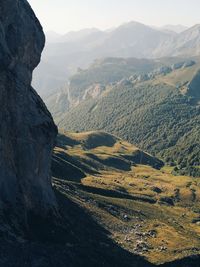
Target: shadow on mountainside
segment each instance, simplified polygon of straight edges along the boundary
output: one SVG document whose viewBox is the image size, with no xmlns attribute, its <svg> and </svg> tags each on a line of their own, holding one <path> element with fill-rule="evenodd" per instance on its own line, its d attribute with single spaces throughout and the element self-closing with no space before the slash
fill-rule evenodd
<svg viewBox="0 0 200 267">
<path fill-rule="evenodd" d="M 29 232 L 25 239 L 14 235 L 1 235 L 0 248 L 0 267 L 50 267 L 86 267 L 99 267 L 103 266 L 110 267 L 153 267 L 154 265 L 148 262 L 143 258 L 132 254 L 120 247 L 109 238 L 109 232 L 95 222 L 91 216 L 83 209 L 69 199 L 59 191 L 55 190 L 56 195 L 60 209 L 60 216 L 55 220 L 48 218 L 45 221 L 33 216 L 29 218 Z M 199 267 L 199 257 L 188 257 L 188 258 L 162 265 L 164 267 Z"/>
<path fill-rule="evenodd" d="M 0 242 L 0 266 L 13 267 L 55 267 L 98 266 L 122 266 L 127 267 L 131 266 L 138 267 L 147 267 L 154 266 L 141 257 L 133 255 L 120 247 L 109 238 L 109 232 L 107 231 L 99 225 L 81 208 L 59 192 L 55 191 L 60 209 L 60 217 L 56 220 L 50 222 L 50 219 L 42 220 L 34 218 L 30 219 L 30 232 L 28 238 L 23 238 L 14 236 L 4 236 Z"/>
<path fill-rule="evenodd" d="M 200 265 L 200 256 L 196 255 L 196 256 L 187 257 L 180 260 L 178 260 L 168 263 L 162 265 L 159 267 L 199 267 Z"/>
</svg>

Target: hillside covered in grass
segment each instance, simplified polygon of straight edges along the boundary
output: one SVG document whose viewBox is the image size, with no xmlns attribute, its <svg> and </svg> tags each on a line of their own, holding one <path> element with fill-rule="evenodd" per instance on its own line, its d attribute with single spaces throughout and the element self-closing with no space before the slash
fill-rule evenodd
<svg viewBox="0 0 200 267">
<path fill-rule="evenodd" d="M 176 176 L 171 175 L 172 168 L 163 166 L 161 161 L 142 151 L 133 145 L 115 136 L 102 132 L 71 133 L 62 131 L 58 136 L 57 145 L 54 151 L 52 171 L 55 191 L 62 195 L 63 206 L 67 200 L 80 207 L 85 212 L 90 215 L 95 222 L 102 227 L 107 234 L 107 240 L 102 241 L 101 245 L 107 250 L 112 242 L 122 249 L 120 257 L 124 257 L 123 250 L 130 254 L 125 267 L 131 265 L 131 259 L 135 261 L 136 266 L 159 266 L 164 263 L 166 267 L 175 266 L 196 266 L 199 260 L 198 256 L 200 252 L 200 219 L 199 215 L 200 209 L 199 202 L 200 184 L 198 178 L 192 178 L 188 176 Z M 74 216 L 74 226 L 76 217 L 72 209 L 68 216 Z M 139 258 L 135 258 L 137 255 L 146 259 L 146 263 Z"/>
<path fill-rule="evenodd" d="M 151 71 L 145 74 L 145 71 L 129 76 L 130 72 L 126 71 L 128 78 L 124 78 L 119 81 L 114 80 L 110 83 L 107 76 L 102 74 L 105 67 L 107 73 L 107 67 L 114 71 L 110 77 L 114 77 L 118 72 L 114 64 L 121 65 L 117 68 L 123 68 L 122 62 L 119 64 L 114 60 L 105 62 L 95 67 L 82 72 L 72 78 L 72 87 L 70 95 L 74 101 L 72 107 L 65 110 L 66 104 L 62 105 L 65 97 L 61 96 L 61 105 L 54 101 L 49 103 L 49 107 L 52 111 L 55 119 L 60 127 L 70 131 L 103 130 L 115 134 L 126 140 L 135 144 L 146 151 L 161 158 L 169 164 L 175 167 L 174 173 L 189 174 L 195 176 L 199 176 L 200 154 L 200 133 L 199 129 L 200 121 L 200 75 L 198 71 L 200 67 L 198 59 L 193 60 L 165 59 L 165 65 L 155 69 L 155 64 L 150 64 Z M 93 77 L 99 78 L 98 86 Z"/>
</svg>

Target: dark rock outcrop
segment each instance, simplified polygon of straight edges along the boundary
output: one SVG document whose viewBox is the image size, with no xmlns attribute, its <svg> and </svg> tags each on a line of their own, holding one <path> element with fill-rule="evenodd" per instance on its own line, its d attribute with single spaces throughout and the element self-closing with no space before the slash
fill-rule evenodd
<svg viewBox="0 0 200 267">
<path fill-rule="evenodd" d="M 0 210 L 7 219 L 26 225 L 29 218 L 30 214 L 44 216 L 55 211 L 57 206 L 51 184 L 50 167 L 51 155 L 57 131 L 51 116 L 40 98 L 31 86 L 32 72 L 34 68 L 38 65 L 45 40 L 42 29 L 30 6 L 26 0 L 0 0 Z"/>
</svg>

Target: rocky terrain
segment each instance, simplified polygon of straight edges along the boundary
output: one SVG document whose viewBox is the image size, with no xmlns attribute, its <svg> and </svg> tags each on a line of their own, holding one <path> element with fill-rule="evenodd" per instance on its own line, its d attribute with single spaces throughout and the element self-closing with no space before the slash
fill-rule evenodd
<svg viewBox="0 0 200 267">
<path fill-rule="evenodd" d="M 1 62 L 0 75 L 0 122 L 0 188 L 1 214 L 5 215 L 0 218 L 10 220 L 14 227 L 18 228 L 29 227 L 28 223 L 32 216 L 45 216 L 56 212 L 57 206 L 54 194 L 52 190 L 50 169 L 51 155 L 57 131 L 56 127 L 51 116 L 43 102 L 31 86 L 32 72 L 34 68 L 38 65 L 44 44 L 44 35 L 41 27 L 37 19 L 31 9 L 27 1 L 1 0 L 0 17 L 0 58 Z"/>
<path fill-rule="evenodd" d="M 172 73 L 177 70 L 189 70 L 190 67 L 198 68 L 199 64 L 197 64 L 195 60 L 191 59 L 175 58 L 163 58 L 155 60 L 128 58 L 106 58 L 101 60 L 97 60 L 87 69 L 78 71 L 77 73 L 70 77 L 68 84 L 63 87 L 55 93 L 45 99 L 46 104 L 50 109 L 57 122 L 59 122 L 62 118 L 62 114 L 77 106 L 82 102 L 90 98 L 97 99 L 107 88 L 109 86 L 111 87 L 115 85 L 124 86 L 132 84 L 132 85 L 156 79 L 157 77 L 166 75 Z"/>
</svg>

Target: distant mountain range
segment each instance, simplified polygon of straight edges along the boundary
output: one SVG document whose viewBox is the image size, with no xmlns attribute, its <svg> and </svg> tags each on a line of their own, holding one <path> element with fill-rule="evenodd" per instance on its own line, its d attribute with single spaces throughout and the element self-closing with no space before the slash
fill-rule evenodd
<svg viewBox="0 0 200 267">
<path fill-rule="evenodd" d="M 180 33 L 188 29 L 189 28 L 183 25 L 178 24 L 180 25 L 173 25 L 167 24 L 169 25 L 165 25 L 159 29 L 162 29 L 160 30 L 171 31 L 176 33 Z"/>
<path fill-rule="evenodd" d="M 108 31 L 101 31 L 95 28 L 82 30 L 77 32 L 70 32 L 65 35 L 59 35 L 53 32 L 47 33 L 47 44 L 43 56 L 42 61 L 35 73 L 33 80 L 33 84 L 37 89 L 40 95 L 45 98 L 54 92 L 67 81 L 68 77 L 76 72 L 77 68 L 86 68 L 96 59 L 108 57 L 121 57 L 152 58 L 156 58 L 168 56 L 196 56 L 200 54 L 200 25 L 196 25 L 186 30 L 184 26 L 174 26 L 168 25 L 158 29 L 136 22 L 130 22 Z"/>
<path fill-rule="evenodd" d="M 87 69 L 80 71 L 70 78 L 70 83 L 58 93 L 53 95 L 46 100 L 47 105 L 52 113 L 55 120 L 59 127 L 71 131 L 103 130 L 121 137 L 137 145 L 142 149 L 159 157 L 169 164 L 175 167 L 179 173 L 199 176 L 200 154 L 199 155 L 200 148 L 199 144 L 200 136 L 200 63 L 199 58 L 187 59 L 174 57 L 172 58 L 163 58 L 158 60 L 129 58 L 130 59 L 116 58 L 109 58 L 102 60 L 98 60 Z"/>
<path fill-rule="evenodd" d="M 88 36 L 89 35 L 95 32 L 99 32 L 100 30 L 97 28 L 87 28 L 76 31 L 72 31 L 68 32 L 65 34 L 60 34 L 56 32 L 52 31 L 50 31 L 46 32 L 46 42 L 49 43 L 55 43 L 73 41 L 77 41 Z M 149 27 L 162 31 L 170 31 L 176 33 L 180 33 L 188 29 L 189 28 L 183 25 L 175 25 L 169 24 L 161 27 L 151 26 Z M 112 32 L 118 28 L 116 27 L 114 27 L 101 32 Z"/>
</svg>

